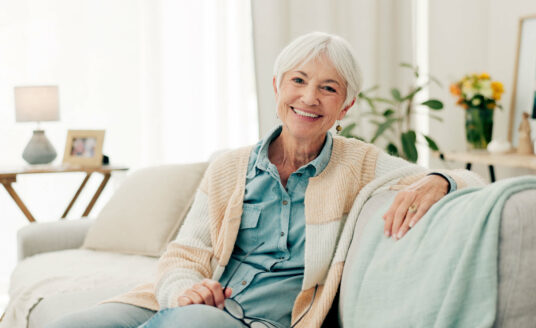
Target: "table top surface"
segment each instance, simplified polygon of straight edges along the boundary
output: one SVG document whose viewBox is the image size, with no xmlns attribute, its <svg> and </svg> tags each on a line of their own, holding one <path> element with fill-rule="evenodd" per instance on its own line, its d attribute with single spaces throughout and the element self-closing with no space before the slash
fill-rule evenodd
<svg viewBox="0 0 536 328">
<path fill-rule="evenodd" d="M 524 155 L 513 152 L 505 153 L 490 153 L 486 151 L 454 151 L 452 152 L 446 152 L 442 154 L 446 160 L 452 160 L 466 163 L 479 164 L 493 165 L 511 167 L 532 169 L 536 170 L 536 155 Z"/>
<path fill-rule="evenodd" d="M 129 168 L 122 166 L 117 166 L 107 165 L 92 167 L 72 165 L 25 165 L 27 166 L 11 167 L 0 167 L 0 178 L 8 178 L 13 177 L 19 174 L 29 174 L 52 173 L 79 172 L 94 173 L 92 172 L 105 173 L 110 173 L 113 171 L 125 171 Z"/>
</svg>

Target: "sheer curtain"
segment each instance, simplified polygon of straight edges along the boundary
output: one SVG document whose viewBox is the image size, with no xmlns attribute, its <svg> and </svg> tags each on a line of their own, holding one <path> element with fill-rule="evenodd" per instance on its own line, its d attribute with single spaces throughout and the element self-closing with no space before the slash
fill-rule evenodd
<svg viewBox="0 0 536 328">
<path fill-rule="evenodd" d="M 255 143 L 258 138 L 257 108 L 254 77 L 250 5 L 249 0 L 68 0 L 27 0 L 23 1 L 0 1 L 0 157 L 0 167 L 24 166 L 21 154 L 36 125 L 15 123 L 13 96 L 13 86 L 47 84 L 58 85 L 60 89 L 60 122 L 44 122 L 42 126 L 58 153 L 55 164 L 61 163 L 67 129 L 106 129 L 104 153 L 109 155 L 113 164 L 129 166 L 132 171 L 142 166 L 207 160 L 214 151 Z M 14 187 L 39 222 L 57 220 L 83 179 L 82 175 L 52 174 L 20 176 Z M 16 231 L 29 223 L 0 185 L 0 202 L 2 225 L 0 232 L 0 312 L 5 305 L 9 275 L 16 263 Z M 100 177 L 92 177 L 70 213 L 72 218 L 80 215 L 100 182 Z M 121 175 L 114 175 L 91 213 L 96 216 L 121 180 Z"/>
<path fill-rule="evenodd" d="M 161 162 L 189 162 L 205 160 L 216 150 L 236 147 L 253 143 L 259 138 L 256 100 L 251 23 L 250 0 L 210 0 L 188 1 L 162 0 L 157 19 L 158 24 L 152 26 L 159 37 L 159 52 L 151 56 L 159 58 L 150 69 L 160 87 L 159 93 L 152 93 L 152 101 L 146 101 L 144 108 L 146 115 L 160 115 L 159 123 L 144 121 L 149 140 L 153 137 L 158 149 L 147 143 L 145 151 L 153 154 L 145 159 L 159 158 Z M 159 105 L 160 112 L 154 111 Z"/>
</svg>

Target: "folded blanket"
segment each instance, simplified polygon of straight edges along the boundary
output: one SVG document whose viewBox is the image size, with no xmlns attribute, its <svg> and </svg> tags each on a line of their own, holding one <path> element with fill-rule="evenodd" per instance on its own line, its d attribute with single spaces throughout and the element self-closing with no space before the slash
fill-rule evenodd
<svg viewBox="0 0 536 328">
<path fill-rule="evenodd" d="M 527 176 L 500 181 L 484 187 L 463 189 L 445 197 L 431 208 L 421 221 L 400 240 L 395 242 L 383 234 L 384 222 L 381 217 L 388 209 L 390 202 L 378 211 L 375 218 L 371 218 L 361 236 L 360 247 L 356 260 L 350 270 L 352 280 L 345 295 L 343 314 L 343 327 L 491 327 L 496 317 L 498 242 L 502 210 L 505 202 L 514 193 L 527 189 L 536 189 L 536 177 Z"/>
</svg>

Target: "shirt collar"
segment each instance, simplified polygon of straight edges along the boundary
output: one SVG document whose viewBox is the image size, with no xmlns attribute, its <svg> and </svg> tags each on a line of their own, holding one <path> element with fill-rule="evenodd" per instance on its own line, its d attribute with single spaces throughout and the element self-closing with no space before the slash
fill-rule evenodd
<svg viewBox="0 0 536 328">
<path fill-rule="evenodd" d="M 326 167 L 329 162 L 331 155 L 333 140 L 332 133 L 328 131 L 326 134 L 326 139 L 322 149 L 318 156 L 315 159 L 301 167 L 295 172 L 302 173 L 310 171 L 310 176 L 315 176 L 321 173 Z M 267 172 L 270 164 L 271 164 L 268 157 L 268 151 L 270 143 L 279 136 L 282 130 L 282 126 L 280 125 L 272 129 L 263 139 L 258 154 L 255 164 L 256 168 Z"/>
</svg>

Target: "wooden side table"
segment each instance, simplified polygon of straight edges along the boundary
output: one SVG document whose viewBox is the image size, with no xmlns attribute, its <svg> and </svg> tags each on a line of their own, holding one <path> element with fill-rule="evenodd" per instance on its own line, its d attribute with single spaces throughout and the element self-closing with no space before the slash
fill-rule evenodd
<svg viewBox="0 0 536 328">
<path fill-rule="evenodd" d="M 125 171 L 129 169 L 125 167 L 115 166 L 84 167 L 60 165 L 62 166 L 42 165 L 35 166 L 28 166 L 11 169 L 0 169 L 0 182 L 5 188 L 9 194 L 30 222 L 35 222 L 36 220 L 13 188 L 12 183 L 16 182 L 17 175 L 24 174 L 60 173 L 81 172 L 87 174 L 60 219 L 64 219 L 67 215 L 85 186 L 90 177 L 94 173 L 99 173 L 103 175 L 103 179 L 85 210 L 82 217 L 87 217 L 104 189 L 110 178 L 113 171 Z"/>
<path fill-rule="evenodd" d="M 494 165 L 517 168 L 526 168 L 536 170 L 536 155 L 521 155 L 513 152 L 509 153 L 493 154 L 486 151 L 477 151 L 473 152 L 446 152 L 439 155 L 441 157 L 446 160 L 449 160 L 466 163 L 466 169 L 470 170 L 473 163 L 487 165 L 489 169 L 490 177 L 491 182 L 496 182 L 495 178 Z"/>
</svg>

